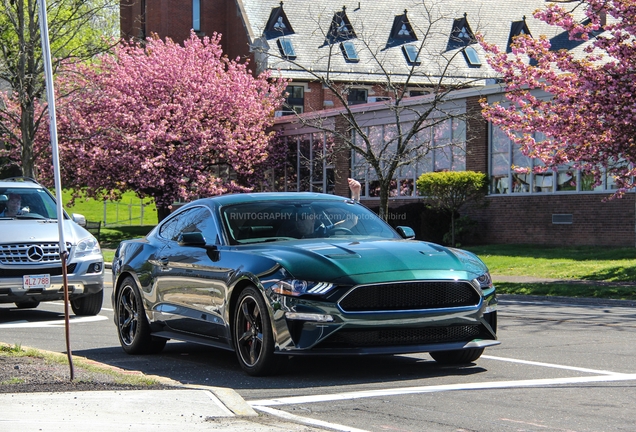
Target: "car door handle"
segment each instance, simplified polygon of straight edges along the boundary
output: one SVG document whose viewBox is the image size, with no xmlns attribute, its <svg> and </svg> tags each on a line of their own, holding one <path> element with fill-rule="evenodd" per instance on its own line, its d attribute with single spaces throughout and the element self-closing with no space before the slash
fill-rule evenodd
<svg viewBox="0 0 636 432">
<path fill-rule="evenodd" d="M 158 261 L 162 267 L 167 267 L 169 263 L 169 259 L 166 257 L 160 257 Z"/>
</svg>

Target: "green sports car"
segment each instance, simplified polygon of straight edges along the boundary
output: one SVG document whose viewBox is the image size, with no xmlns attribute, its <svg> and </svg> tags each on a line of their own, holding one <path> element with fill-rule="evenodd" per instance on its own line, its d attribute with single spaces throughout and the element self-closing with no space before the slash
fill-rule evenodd
<svg viewBox="0 0 636 432">
<path fill-rule="evenodd" d="M 364 206 L 349 199 L 332 195 L 309 193 L 256 193 L 228 195 L 197 200 L 179 208 L 142 239 L 124 241 L 118 247 L 113 262 L 114 287 L 112 299 L 119 338 L 124 351 L 131 354 L 160 352 L 170 338 L 234 350 L 243 369 L 250 375 L 265 375 L 276 371 L 282 360 L 288 355 L 364 355 L 427 352 L 438 362 L 458 364 L 476 361 L 486 347 L 498 344 L 496 336 L 496 294 L 487 267 L 473 253 L 413 239 L 413 230 L 407 227 L 392 228 Z"/>
</svg>

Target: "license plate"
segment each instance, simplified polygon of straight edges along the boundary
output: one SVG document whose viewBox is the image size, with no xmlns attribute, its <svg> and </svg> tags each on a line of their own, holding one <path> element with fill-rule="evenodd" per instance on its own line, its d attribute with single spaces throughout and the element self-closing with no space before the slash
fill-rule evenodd
<svg viewBox="0 0 636 432">
<path fill-rule="evenodd" d="M 23 289 L 27 290 L 32 289 L 43 288 L 45 289 L 50 287 L 50 274 L 41 274 L 39 275 L 23 275 Z"/>
</svg>

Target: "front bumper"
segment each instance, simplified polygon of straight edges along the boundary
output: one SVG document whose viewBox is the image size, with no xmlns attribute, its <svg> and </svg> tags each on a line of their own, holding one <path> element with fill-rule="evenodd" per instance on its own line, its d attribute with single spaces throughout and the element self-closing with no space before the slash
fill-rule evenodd
<svg viewBox="0 0 636 432">
<path fill-rule="evenodd" d="M 312 299 L 293 298 L 280 295 L 269 296 L 274 328 L 277 353 L 299 355 L 357 355 L 400 354 L 482 348 L 500 344 L 496 335 L 496 298 L 493 290 L 484 295 L 479 304 L 473 306 L 420 310 L 347 313 L 335 304 Z"/>
<path fill-rule="evenodd" d="M 43 301 L 64 300 L 64 285 L 62 276 L 51 276 L 51 285 L 47 288 L 38 288 L 24 289 L 22 277 L 13 275 L 10 277 L 3 276 L 0 269 L 0 303 L 18 303 L 28 301 Z M 92 263 L 99 262 L 99 260 L 94 260 L 90 262 L 80 263 L 75 267 L 76 272 L 67 275 L 67 282 L 69 297 L 72 300 L 90 294 L 96 293 L 103 290 L 104 282 L 104 267 L 102 262 L 100 272 L 90 273 L 86 273 L 88 266 Z M 24 275 L 46 273 L 46 270 L 32 269 L 24 270 Z"/>
</svg>

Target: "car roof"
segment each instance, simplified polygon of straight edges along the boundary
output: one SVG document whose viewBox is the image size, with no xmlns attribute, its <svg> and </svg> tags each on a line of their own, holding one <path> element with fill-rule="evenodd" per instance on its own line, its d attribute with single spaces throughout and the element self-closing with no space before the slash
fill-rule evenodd
<svg viewBox="0 0 636 432">
<path fill-rule="evenodd" d="M 0 187 L 4 188 L 19 189 L 32 189 L 37 188 L 41 189 L 45 188 L 41 184 L 34 180 L 29 178 L 21 177 L 13 177 L 15 178 L 0 179 Z"/>
<path fill-rule="evenodd" d="M 240 193 L 223 195 L 207 198 L 200 199 L 192 203 L 199 203 L 203 202 L 209 205 L 216 205 L 221 206 L 239 204 L 260 201 L 283 201 L 306 200 L 342 201 L 351 200 L 348 198 L 336 195 L 318 193 L 304 192 L 260 192 L 258 193 Z"/>
</svg>

